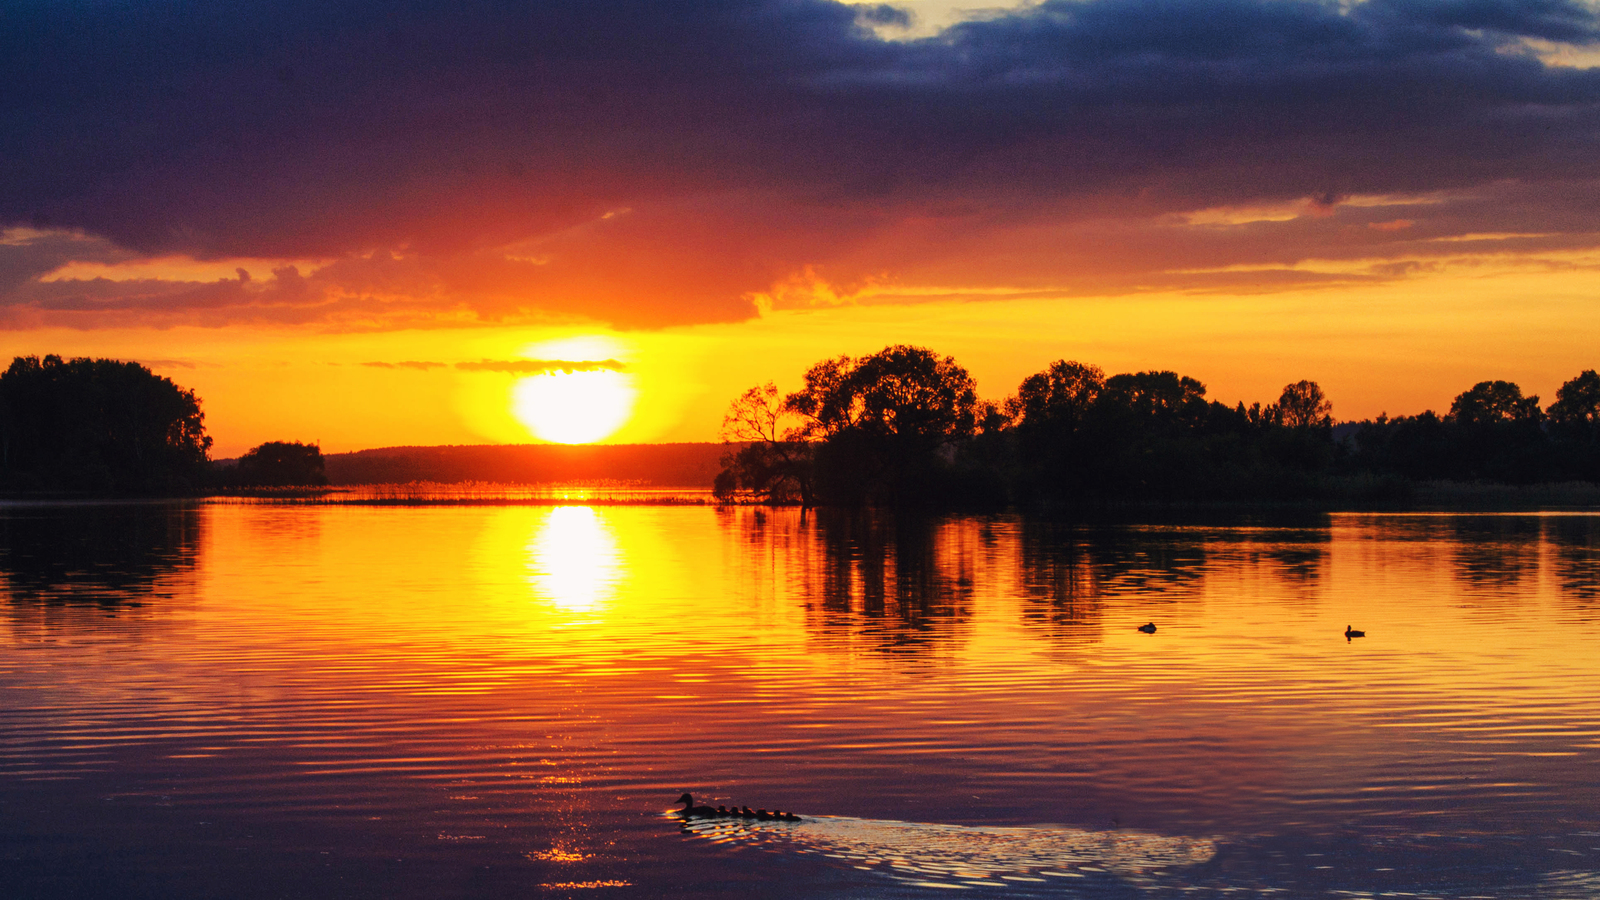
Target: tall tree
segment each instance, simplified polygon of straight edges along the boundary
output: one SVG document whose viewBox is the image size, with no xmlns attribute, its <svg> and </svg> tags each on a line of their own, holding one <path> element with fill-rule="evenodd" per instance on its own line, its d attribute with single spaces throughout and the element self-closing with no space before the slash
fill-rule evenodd
<svg viewBox="0 0 1600 900">
<path fill-rule="evenodd" d="M 1591 434 L 1600 434 L 1600 375 L 1594 370 L 1585 370 L 1576 377 L 1564 383 L 1556 395 L 1556 401 L 1552 403 L 1547 412 L 1550 421 L 1557 426 L 1568 428 L 1587 428 Z"/>
<path fill-rule="evenodd" d="M 1523 397 L 1520 387 L 1512 382 L 1496 380 L 1480 382 L 1454 399 L 1449 415 L 1453 421 L 1467 425 L 1484 425 L 1513 422 L 1539 422 L 1542 416 L 1537 396 Z"/>
<path fill-rule="evenodd" d="M 1206 414 L 1205 385 L 1193 378 L 1170 371 L 1146 371 L 1116 375 L 1106 380 L 1103 399 L 1109 407 L 1116 408 L 1147 422 L 1171 425 L 1193 424 Z"/>
<path fill-rule="evenodd" d="M 728 447 L 721 459 L 722 469 L 714 482 L 714 492 L 719 499 L 728 501 L 743 491 L 766 503 L 800 503 L 807 508 L 814 504 L 811 474 L 813 444 L 804 439 L 804 428 L 799 416 L 787 409 L 773 382 L 749 388 L 731 404 L 722 424 L 721 438 Z"/>
<path fill-rule="evenodd" d="M 1559 467 L 1563 477 L 1594 481 L 1600 480 L 1600 375 L 1594 370 L 1587 370 L 1563 384 L 1547 412 Z"/>
<path fill-rule="evenodd" d="M 0 483 L 10 490 L 61 490 L 120 493 L 168 493 L 193 491 L 201 485 L 211 439 L 206 436 L 200 402 L 194 393 L 134 362 L 83 358 L 67 360 L 51 355 L 43 357 L 16 357 L 0 379 Z"/>
<path fill-rule="evenodd" d="M 834 503 L 917 503 L 926 494 L 949 488 L 945 481 L 957 444 L 974 436 L 983 408 L 977 399 L 974 380 L 954 359 L 917 346 L 895 345 L 859 359 L 843 356 L 821 361 L 806 371 L 803 387 L 775 406 L 776 388 L 770 385 L 753 388 L 734 402 L 724 423 L 726 439 L 749 441 L 749 448 L 727 455 L 717 488 L 724 494 L 743 487 L 777 500 L 776 490 L 793 483 L 808 504 L 811 496 Z M 778 424 L 782 416 L 793 416 L 795 425 L 782 427 Z"/>
<path fill-rule="evenodd" d="M 1017 427 L 1046 429 L 1058 431 L 1082 422 L 1105 387 L 1105 374 L 1099 367 L 1066 360 L 1056 360 L 1044 371 L 1027 377 L 1021 384 L 1017 395 L 1006 402 L 1005 409 Z"/>
<path fill-rule="evenodd" d="M 1331 416 L 1332 404 L 1328 401 L 1319 385 L 1314 381 L 1302 380 L 1284 387 L 1277 404 L 1277 412 L 1280 423 L 1286 427 L 1297 428 L 1329 427 L 1332 421 Z"/>
<path fill-rule="evenodd" d="M 1524 397 L 1519 386 L 1511 382 L 1496 380 L 1480 382 L 1454 399 L 1447 422 L 1451 427 L 1458 467 L 1455 477 L 1524 483 L 1543 480 L 1553 474 L 1550 470 L 1549 440 L 1541 425 L 1544 416 L 1536 396 Z"/>
</svg>

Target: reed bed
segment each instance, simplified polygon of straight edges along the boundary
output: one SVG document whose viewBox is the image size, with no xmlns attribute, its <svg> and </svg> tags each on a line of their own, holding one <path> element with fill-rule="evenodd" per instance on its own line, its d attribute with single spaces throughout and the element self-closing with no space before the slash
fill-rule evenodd
<svg viewBox="0 0 1600 900">
<path fill-rule="evenodd" d="M 275 503 L 299 505 L 368 506 L 425 506 L 662 505 L 679 506 L 710 505 L 714 502 L 710 490 L 690 488 L 655 488 L 636 483 L 610 481 L 554 484 L 517 484 L 482 482 L 445 483 L 425 482 L 317 487 L 246 488 L 220 492 L 208 498 L 208 502 L 222 504 L 250 504 Z"/>
</svg>

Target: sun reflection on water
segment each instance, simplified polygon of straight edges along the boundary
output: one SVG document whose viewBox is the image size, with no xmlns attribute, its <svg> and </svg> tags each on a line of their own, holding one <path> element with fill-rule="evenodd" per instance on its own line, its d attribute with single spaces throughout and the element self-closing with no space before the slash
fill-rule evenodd
<svg viewBox="0 0 1600 900">
<path fill-rule="evenodd" d="M 612 599 L 623 568 L 622 557 L 616 540 L 606 523 L 590 507 L 571 506 L 552 508 L 532 536 L 527 546 L 528 581 L 536 594 L 565 612 L 594 614 L 604 608 Z"/>
</svg>

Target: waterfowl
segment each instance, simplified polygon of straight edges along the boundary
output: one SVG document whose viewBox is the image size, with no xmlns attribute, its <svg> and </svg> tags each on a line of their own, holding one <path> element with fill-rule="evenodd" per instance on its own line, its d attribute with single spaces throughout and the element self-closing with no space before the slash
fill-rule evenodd
<svg viewBox="0 0 1600 900">
<path fill-rule="evenodd" d="M 801 817 L 791 812 L 761 809 L 753 810 L 747 806 L 730 806 L 720 805 L 714 808 L 707 805 L 695 805 L 692 795 L 685 792 L 676 802 L 685 804 L 679 814 L 685 818 L 731 818 L 761 821 L 784 822 L 798 822 L 803 821 Z"/>
<path fill-rule="evenodd" d="M 676 802 L 684 804 L 684 808 L 679 813 L 685 817 L 713 817 L 717 815 L 717 811 L 710 806 L 695 806 L 691 794 L 685 792 Z"/>
<path fill-rule="evenodd" d="M 1346 631 L 1344 632 L 1347 642 L 1351 639 L 1359 637 L 1365 637 L 1365 632 L 1361 630 L 1354 630 L 1351 626 L 1347 625 Z"/>
<path fill-rule="evenodd" d="M 1157 628 L 1153 622 L 1153 621 L 1140 626 L 1136 630 L 1148 634 L 1152 634 L 1156 632 Z"/>
</svg>

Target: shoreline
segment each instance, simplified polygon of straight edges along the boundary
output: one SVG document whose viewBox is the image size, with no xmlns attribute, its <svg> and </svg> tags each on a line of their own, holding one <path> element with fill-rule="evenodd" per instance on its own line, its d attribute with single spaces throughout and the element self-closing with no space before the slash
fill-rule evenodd
<svg viewBox="0 0 1600 900">
<path fill-rule="evenodd" d="M 0 508 L 96 505 L 103 506 L 178 503 L 213 505 L 267 505 L 417 507 L 444 506 L 684 506 L 798 508 L 798 504 L 766 504 L 747 499 L 720 502 L 707 487 L 652 488 L 602 484 L 550 485 L 420 482 L 404 484 L 343 485 L 319 487 L 249 488 L 222 490 L 189 496 L 115 496 L 63 493 L 0 494 Z M 1406 485 L 1408 497 L 1378 500 L 1348 499 L 1264 501 L 1131 501 L 1076 505 L 1050 510 L 1026 509 L 1016 504 L 988 509 L 909 509 L 913 514 L 1016 514 L 1039 519 L 1093 519 L 1198 515 L 1383 513 L 1600 513 L 1600 483 L 1568 482 L 1521 485 L 1449 482 L 1423 482 Z M 887 507 L 875 512 L 895 512 Z"/>
</svg>

